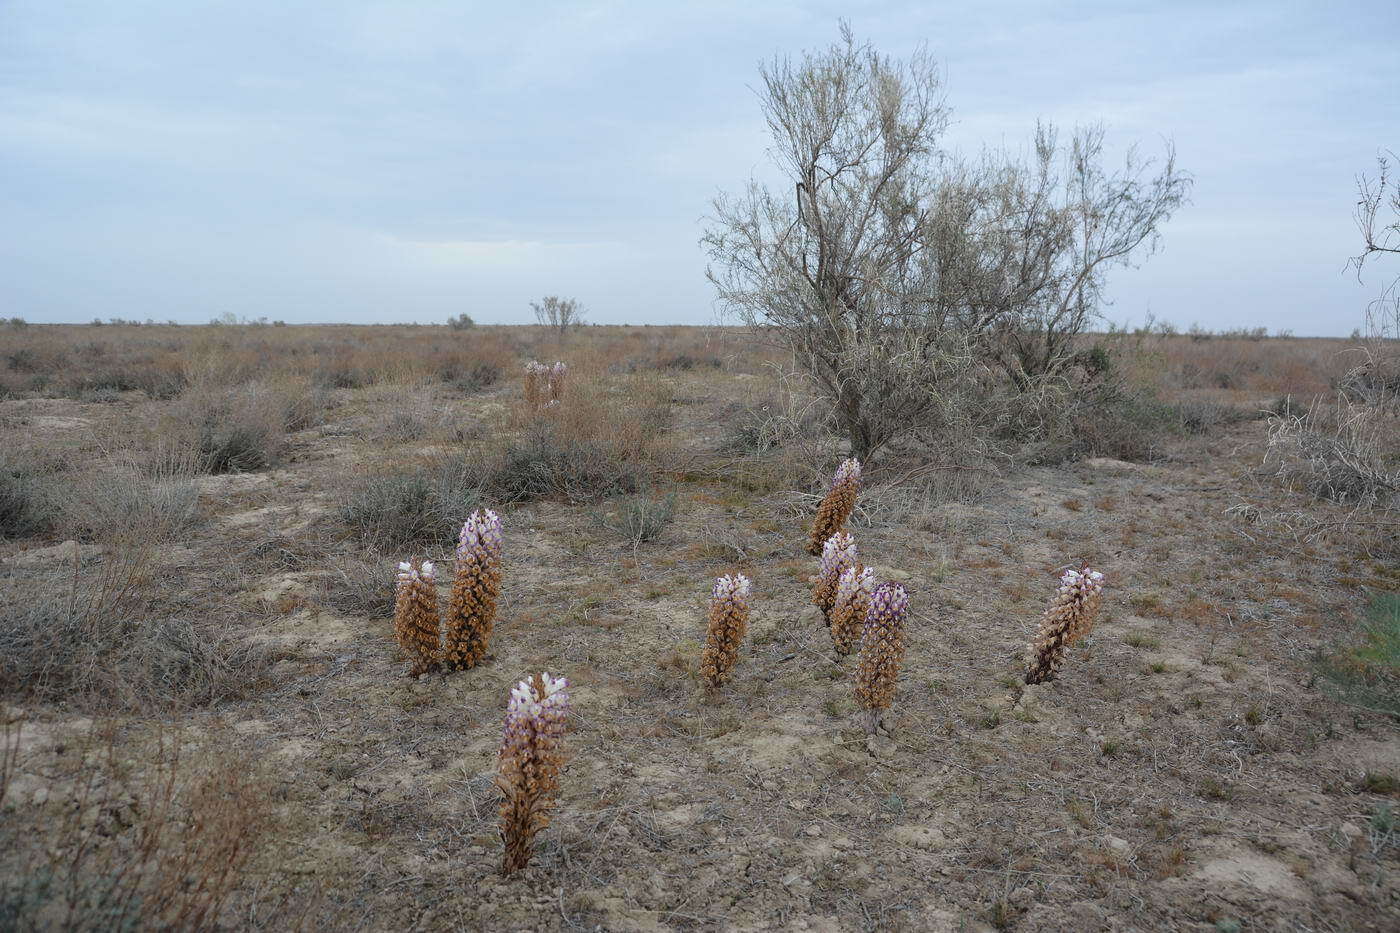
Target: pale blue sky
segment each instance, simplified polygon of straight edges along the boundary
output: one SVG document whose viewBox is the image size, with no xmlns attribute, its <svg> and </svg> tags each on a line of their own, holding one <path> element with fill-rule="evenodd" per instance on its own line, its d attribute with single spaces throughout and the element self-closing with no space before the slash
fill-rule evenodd
<svg viewBox="0 0 1400 933">
<path fill-rule="evenodd" d="M 698 239 L 711 196 L 764 171 L 766 138 L 753 91 L 759 60 L 831 43 L 841 16 L 884 51 L 903 55 L 923 40 L 943 66 L 954 120 L 949 146 L 1023 145 L 1040 116 L 1065 124 L 1104 120 L 1111 144 L 1175 142 L 1180 164 L 1196 178 L 1193 202 L 1166 227 L 1160 254 L 1111 280 L 1111 319 L 1140 319 L 1146 311 L 1184 326 L 1265 326 L 1309 334 L 1348 334 L 1381 282 L 1379 265 L 1362 285 L 1343 268 L 1359 244 L 1351 219 L 1356 173 L 1371 170 L 1381 148 L 1400 149 L 1400 2 L 916 3 L 619 2 L 521 3 L 253 0 L 0 0 L 0 316 L 83 322 L 96 316 L 204 322 L 221 313 L 302 321 L 439 321 L 462 310 L 489 324 L 528 321 L 530 300 L 551 292 L 580 298 L 598 323 L 712 323 L 716 312 Z"/>
</svg>

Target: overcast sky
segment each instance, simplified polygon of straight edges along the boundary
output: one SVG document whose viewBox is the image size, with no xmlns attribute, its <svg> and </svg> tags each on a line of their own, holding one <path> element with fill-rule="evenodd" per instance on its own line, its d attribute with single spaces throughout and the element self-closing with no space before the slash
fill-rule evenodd
<svg viewBox="0 0 1400 933">
<path fill-rule="evenodd" d="M 1351 218 L 1356 173 L 1372 170 L 1381 148 L 1400 149 L 1400 3 L 1232 2 L 761 2 L 490 3 L 335 0 L 0 0 L 0 315 L 52 322 L 117 317 L 202 323 L 221 313 L 296 321 L 435 322 L 463 310 L 484 324 L 525 322 L 530 299 L 553 293 L 580 298 L 598 323 L 712 323 L 717 316 L 698 240 L 711 197 L 765 171 L 765 132 L 753 92 L 760 60 L 830 44 L 841 16 L 883 51 L 903 56 L 923 41 L 945 69 L 953 148 L 1024 145 L 1040 116 L 1065 125 L 1103 120 L 1110 144 L 1175 142 L 1180 165 L 1195 177 L 1194 201 L 1167 225 L 1159 254 L 1111 279 L 1109 318 L 1126 322 L 1150 313 L 1183 326 L 1265 326 L 1309 334 L 1348 334 L 1381 282 L 1379 266 L 1362 285 L 1343 268 L 1359 244 Z"/>
</svg>

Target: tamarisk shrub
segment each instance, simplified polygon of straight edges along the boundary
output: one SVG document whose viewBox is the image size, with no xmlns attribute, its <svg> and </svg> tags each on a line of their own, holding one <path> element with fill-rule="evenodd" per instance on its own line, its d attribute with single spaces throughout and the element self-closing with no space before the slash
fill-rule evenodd
<svg viewBox="0 0 1400 933">
<path fill-rule="evenodd" d="M 1064 657 L 1067 647 L 1087 634 L 1093 627 L 1100 607 L 1103 584 L 1103 574 L 1084 565 L 1080 570 L 1067 569 L 1060 579 L 1060 584 L 1040 623 L 1038 634 L 1029 647 L 1025 684 L 1039 684 L 1055 679 L 1064 662 Z"/>
<path fill-rule="evenodd" d="M 842 530 L 854 507 L 861 482 L 861 466 L 859 460 L 852 458 L 842 462 L 835 473 L 832 484 L 819 506 L 813 525 L 807 552 L 815 556 L 821 554 L 826 541 L 833 535 Z"/>
<path fill-rule="evenodd" d="M 824 619 L 829 625 L 831 612 L 835 603 L 839 581 L 842 574 L 846 569 L 857 566 L 857 549 L 853 536 L 847 532 L 838 532 L 827 539 L 823 546 L 819 571 L 815 579 L 813 594 L 813 602 L 822 610 Z"/>
<path fill-rule="evenodd" d="M 730 672 L 737 661 L 739 647 L 745 635 L 749 619 L 749 608 L 750 581 L 741 574 L 720 576 L 716 581 L 711 599 L 706 642 L 700 664 L 700 672 L 706 679 L 711 689 L 719 688 L 728 678 Z"/>
<path fill-rule="evenodd" d="M 512 690 L 507 710 L 498 762 L 497 786 L 502 795 L 499 829 L 504 848 L 502 872 L 508 874 L 526 867 L 532 856 L 535 836 L 548 825 L 558 789 L 560 772 L 563 761 L 563 740 L 569 712 L 569 697 L 565 677 L 552 678 L 545 672 L 521 682 Z"/>
<path fill-rule="evenodd" d="M 868 714 L 867 728 L 873 734 L 880 727 L 885 712 L 891 706 L 905 647 L 905 621 L 909 598 L 904 588 L 897 584 L 886 583 L 875 589 L 870 598 L 869 607 L 865 617 L 860 659 L 856 672 L 856 699 Z"/>
<path fill-rule="evenodd" d="M 843 571 L 838 581 L 833 607 L 828 614 L 829 625 L 834 649 L 840 656 L 848 655 L 860 641 L 864 621 L 870 606 L 871 595 L 875 587 L 875 579 L 872 569 L 853 565 Z"/>
<path fill-rule="evenodd" d="M 397 641 L 414 660 L 409 675 L 416 677 L 437 668 L 439 651 L 439 620 L 434 563 L 426 562 L 416 569 L 410 562 L 400 562 L 398 570 L 395 601 L 394 635 Z"/>
<path fill-rule="evenodd" d="M 442 660 L 449 669 L 464 670 L 476 666 L 485 656 L 497 608 L 501 579 L 502 530 L 499 517 L 492 510 L 484 509 L 474 512 L 462 527 L 456 552 L 455 574 L 445 625 Z"/>
</svg>

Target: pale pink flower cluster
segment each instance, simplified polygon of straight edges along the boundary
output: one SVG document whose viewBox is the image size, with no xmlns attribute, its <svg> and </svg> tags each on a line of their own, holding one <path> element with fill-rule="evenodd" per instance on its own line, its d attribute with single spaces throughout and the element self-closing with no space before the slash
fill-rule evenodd
<svg viewBox="0 0 1400 933">
<path fill-rule="evenodd" d="M 568 682 L 564 677 L 553 678 L 542 672 L 540 678 L 543 685 L 543 695 L 538 695 L 531 680 L 520 681 L 512 690 L 505 719 L 501 755 L 507 755 L 531 743 L 540 751 L 549 751 L 561 741 L 566 727 L 569 710 Z"/>
<path fill-rule="evenodd" d="M 712 600 L 716 602 L 745 602 L 750 594 L 751 586 L 750 580 L 742 574 L 734 574 L 733 576 L 727 575 L 717 578 L 713 589 Z"/>
<path fill-rule="evenodd" d="M 1058 592 L 1062 595 L 1071 597 L 1077 594 L 1087 595 L 1092 594 L 1097 595 L 1102 592 L 1104 575 L 1100 572 L 1085 567 L 1081 570 L 1067 569 L 1060 579 L 1060 586 Z"/>
<path fill-rule="evenodd" d="M 857 548 L 854 537 L 849 532 L 838 532 L 827 539 L 823 547 L 820 568 L 820 579 L 835 582 L 849 568 L 854 567 L 857 563 Z"/>
<path fill-rule="evenodd" d="M 481 553 L 493 559 L 499 558 L 503 545 L 503 535 L 500 519 L 494 511 L 487 509 L 480 509 L 473 513 L 464 524 L 460 532 L 456 555 L 459 560 L 465 559 L 471 553 Z"/>
<path fill-rule="evenodd" d="M 435 565 L 431 562 L 424 562 L 420 567 L 415 569 L 410 562 L 405 561 L 400 563 L 398 567 L 397 582 L 398 588 L 402 590 L 420 581 L 431 585 L 435 583 Z"/>
<path fill-rule="evenodd" d="M 842 571 L 838 581 L 836 600 L 838 605 L 845 605 L 853 603 L 861 597 L 868 597 L 873 594 L 876 586 L 875 577 L 872 568 L 864 568 L 857 571 L 857 567 L 851 566 Z"/>
<path fill-rule="evenodd" d="M 858 484 L 861 478 L 861 465 L 858 459 L 850 458 L 842 462 L 838 467 L 833 479 L 833 487 L 849 481 Z"/>
</svg>

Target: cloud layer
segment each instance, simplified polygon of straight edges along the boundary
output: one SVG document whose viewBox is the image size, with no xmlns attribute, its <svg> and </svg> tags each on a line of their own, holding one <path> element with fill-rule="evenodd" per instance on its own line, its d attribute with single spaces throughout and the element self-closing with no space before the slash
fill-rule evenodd
<svg viewBox="0 0 1400 933">
<path fill-rule="evenodd" d="M 903 55 L 923 40 L 946 68 L 954 147 L 1022 146 L 1040 116 L 1068 125 L 1103 119 L 1114 143 L 1175 141 L 1180 163 L 1197 178 L 1193 202 L 1166 230 L 1161 254 L 1113 279 L 1111 317 L 1138 320 L 1145 314 L 1213 327 L 1260 325 L 1317 334 L 1350 332 L 1378 281 L 1362 285 L 1342 271 L 1358 240 L 1350 219 L 1355 174 L 1371 169 L 1381 147 L 1400 148 L 1400 65 L 1391 52 L 1400 17 L 1395 4 L 1084 3 L 1067 12 L 1032 2 L 986 3 L 969 12 L 925 3 L 480 4 L 456 2 L 48 2 L 0 2 L 0 298 L 0 313 L 41 321 L 83 321 L 96 316 L 201 322 L 224 312 L 292 321 L 436 321 L 465 310 L 484 323 L 529 320 L 528 300 L 550 292 L 580 297 L 598 322 L 707 323 L 716 317 L 697 240 L 710 197 L 765 169 L 765 134 L 752 90 L 760 59 L 830 43 L 840 15 L 885 51 Z"/>
</svg>

